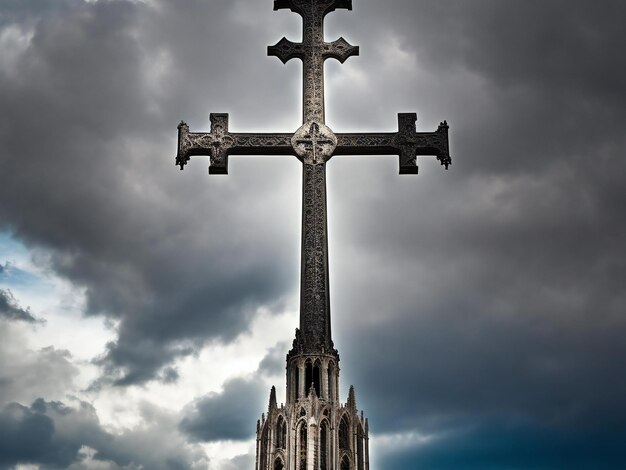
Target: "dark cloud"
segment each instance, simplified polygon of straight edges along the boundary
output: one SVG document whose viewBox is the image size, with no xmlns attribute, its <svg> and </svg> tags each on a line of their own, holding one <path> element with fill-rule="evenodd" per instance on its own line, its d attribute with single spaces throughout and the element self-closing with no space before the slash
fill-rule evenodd
<svg viewBox="0 0 626 470">
<path fill-rule="evenodd" d="M 408 449 L 400 449 L 393 452 L 385 452 L 385 468 L 429 468 L 441 470 L 459 469 L 518 468 L 556 470 L 565 468 L 579 470 L 591 469 L 610 470 L 624 467 L 624 459 L 620 447 L 620 440 L 615 438 L 612 430 L 597 430 L 593 432 L 579 433 L 566 429 L 553 429 L 533 426 L 513 419 L 508 421 L 496 422 L 487 420 L 479 426 L 469 424 L 464 427 L 461 423 L 449 433 L 444 432 L 427 443 Z"/>
<path fill-rule="evenodd" d="M 52 444 L 51 438 L 54 433 L 54 424 L 52 419 L 29 408 L 13 403 L 4 408 L 0 414 L 0 428 L 5 436 L 0 445 L 0 464 L 4 469 L 21 462 L 46 461 L 51 464 L 59 466 L 66 466 L 71 462 L 78 449 L 74 447 L 73 452 L 66 448 L 63 453 Z M 69 450 L 72 455 L 66 455 Z"/>
<path fill-rule="evenodd" d="M 29 307 L 25 309 L 19 306 L 15 298 L 10 290 L 0 289 L 0 316 L 10 320 L 24 321 L 30 323 L 37 323 L 39 320 L 32 315 Z"/>
<path fill-rule="evenodd" d="M 269 394 L 264 382 L 258 379 L 235 378 L 226 382 L 223 387 L 223 391 L 219 393 L 212 393 L 188 405 L 180 425 L 181 430 L 189 435 L 193 441 L 243 440 L 251 438 L 255 434 L 254 419 L 262 408 L 263 397 Z"/>
<path fill-rule="evenodd" d="M 267 384 L 269 379 L 284 374 L 286 344 L 278 343 L 270 349 L 261 361 L 257 370 L 252 374 L 246 377 L 238 377 L 226 381 L 221 392 L 214 392 L 199 398 L 185 407 L 179 427 L 184 432 L 194 441 L 242 440 L 251 438 L 255 433 L 254 422 L 250 417 L 258 417 L 262 411 L 267 408 L 270 388 Z M 240 464 L 246 460 L 243 455 L 239 462 L 233 462 L 236 468 L 240 468 Z"/>
<path fill-rule="evenodd" d="M 84 468 L 88 455 L 94 466 L 109 464 L 113 468 L 125 468 L 184 469 L 191 468 L 194 463 L 194 457 L 200 463 L 203 459 L 202 454 L 186 445 L 173 433 L 163 433 L 161 426 L 167 423 L 167 419 L 157 413 L 140 429 L 126 431 L 119 435 L 110 434 L 101 427 L 95 409 L 85 402 L 80 402 L 75 406 L 68 406 L 60 402 L 48 402 L 39 398 L 29 408 L 14 402 L 6 406 L 0 411 L 0 431 L 4 437 L 0 443 L 0 468 L 11 468 L 18 464 L 38 464 L 46 468 Z M 91 449 L 90 456 L 84 449 Z"/>
<path fill-rule="evenodd" d="M 282 378 L 285 374 L 286 362 L 286 353 L 290 350 L 291 344 L 280 342 L 271 348 L 261 362 L 260 362 L 257 374 L 262 377 L 272 377 L 277 376 Z"/>
</svg>

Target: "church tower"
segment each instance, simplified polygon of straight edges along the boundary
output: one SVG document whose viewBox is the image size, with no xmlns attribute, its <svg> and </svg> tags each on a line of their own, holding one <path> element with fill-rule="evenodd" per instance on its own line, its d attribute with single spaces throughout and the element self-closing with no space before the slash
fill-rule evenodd
<svg viewBox="0 0 626 470">
<path fill-rule="evenodd" d="M 350 387 L 346 404 L 341 404 L 339 396 L 339 356 L 328 335 L 315 345 L 308 343 L 303 329 L 297 329 L 293 347 L 287 355 L 286 394 L 286 403 L 278 407 L 275 387 L 271 388 L 268 410 L 257 423 L 256 458 L 255 470 L 369 470 L 369 453 L 368 420 L 357 408 L 354 387 Z"/>
</svg>

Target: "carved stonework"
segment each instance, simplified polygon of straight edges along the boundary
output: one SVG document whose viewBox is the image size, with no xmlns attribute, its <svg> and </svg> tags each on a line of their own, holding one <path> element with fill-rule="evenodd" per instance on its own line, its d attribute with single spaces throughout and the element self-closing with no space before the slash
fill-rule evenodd
<svg viewBox="0 0 626 470">
<path fill-rule="evenodd" d="M 339 398 L 339 358 L 335 352 L 328 354 L 294 354 L 287 360 L 287 402 L 277 406 L 275 388 L 271 389 L 268 410 L 257 423 L 257 456 L 255 470 L 273 470 L 277 468 L 290 469 L 340 470 L 342 460 L 347 460 L 352 470 L 369 470 L 369 424 L 362 411 L 358 411 L 354 389 L 350 387 L 347 402 L 342 404 Z"/>
<path fill-rule="evenodd" d="M 417 116 L 413 113 L 399 113 L 398 118 L 398 133 L 337 134 L 337 145 L 333 155 L 370 155 L 393 154 L 399 155 L 400 174 L 415 174 L 418 170 L 416 157 L 422 155 L 435 155 L 442 165 L 447 169 L 451 163 L 448 144 L 448 125 L 444 120 L 435 132 L 416 132 L 416 124 Z"/>
<path fill-rule="evenodd" d="M 311 165 L 320 165 L 326 163 L 332 156 L 337 144 L 337 137 L 325 124 L 317 122 L 307 122 L 295 132 L 291 140 L 294 151 L 299 158 L 306 164 Z"/>
</svg>

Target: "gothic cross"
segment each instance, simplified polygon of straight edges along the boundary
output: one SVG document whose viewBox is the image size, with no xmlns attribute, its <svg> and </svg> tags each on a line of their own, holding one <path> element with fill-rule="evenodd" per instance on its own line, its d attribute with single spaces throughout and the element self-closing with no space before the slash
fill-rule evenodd
<svg viewBox="0 0 626 470">
<path fill-rule="evenodd" d="M 228 114 L 210 114 L 211 129 L 209 133 L 192 133 L 183 121 L 178 127 L 178 149 L 176 164 L 182 169 L 193 155 L 210 155 L 209 174 L 227 174 L 229 155 L 295 155 L 303 164 L 303 195 L 300 326 L 294 346 L 304 353 L 329 352 L 335 349 L 331 340 L 327 227 L 326 176 L 326 162 L 334 155 L 398 155 L 400 174 L 417 174 L 417 156 L 434 155 L 446 169 L 451 163 L 448 144 L 448 127 L 445 121 L 433 132 L 416 132 L 416 114 L 398 114 L 398 133 L 334 133 L 325 123 L 324 92 L 324 61 L 329 58 L 337 59 L 342 63 L 351 56 L 358 55 L 359 49 L 342 38 L 330 43 L 324 42 L 324 17 L 336 9 L 352 9 L 352 0 L 274 0 L 274 10 L 287 9 L 299 14 L 303 20 L 303 42 L 295 43 L 283 38 L 274 46 L 268 47 L 268 55 L 277 57 L 284 63 L 295 57 L 303 61 L 303 125 L 293 133 L 259 134 L 228 132 Z"/>
</svg>

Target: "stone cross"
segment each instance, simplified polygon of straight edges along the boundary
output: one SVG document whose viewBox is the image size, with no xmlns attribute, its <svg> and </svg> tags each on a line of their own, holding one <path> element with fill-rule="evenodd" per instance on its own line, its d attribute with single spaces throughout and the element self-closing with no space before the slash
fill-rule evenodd
<svg viewBox="0 0 626 470">
<path fill-rule="evenodd" d="M 274 46 L 268 47 L 268 55 L 277 57 L 284 63 L 295 57 L 303 61 L 303 125 L 293 133 L 231 133 L 228 127 L 228 114 L 210 114 L 211 129 L 209 133 L 190 132 L 188 125 L 183 122 L 178 126 L 178 151 L 175 162 L 182 169 L 193 155 L 208 155 L 210 159 L 209 174 L 227 174 L 229 155 L 295 155 L 303 164 L 303 194 L 300 328 L 296 335 L 297 348 L 303 352 L 331 351 L 333 347 L 330 331 L 330 310 L 327 232 L 326 163 L 331 157 L 341 155 L 399 155 L 399 174 L 417 174 L 417 155 L 434 155 L 447 169 L 451 162 L 448 143 L 448 127 L 445 121 L 433 132 L 416 132 L 416 113 L 398 114 L 398 133 L 335 133 L 325 124 L 324 91 L 324 61 L 331 57 L 342 62 L 359 53 L 359 49 L 342 38 L 330 43 L 324 41 L 324 17 L 336 9 L 352 9 L 352 0 L 274 0 L 274 10 L 289 9 L 303 17 L 303 42 L 295 43 L 283 38 Z"/>
</svg>

